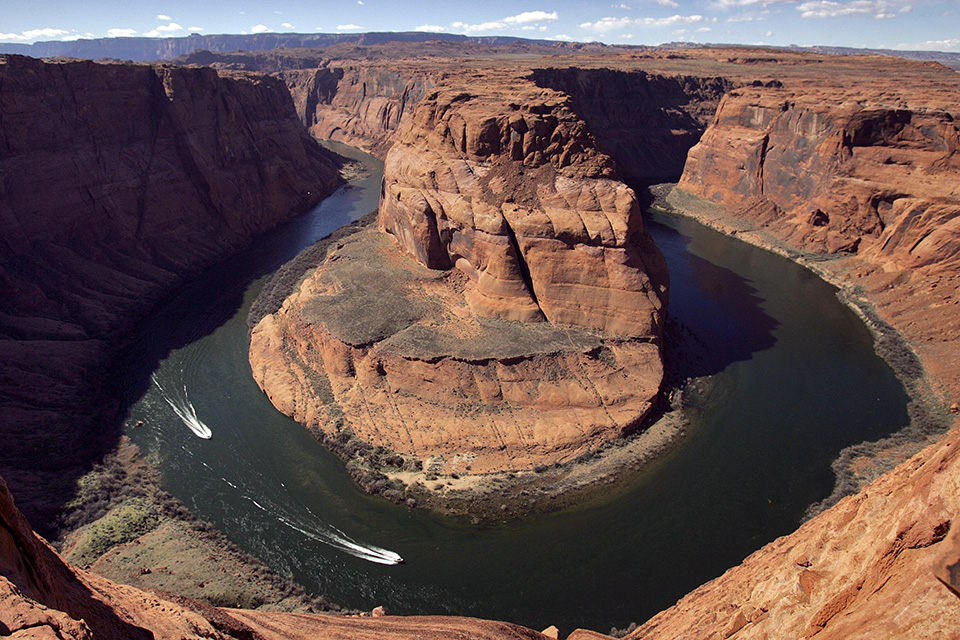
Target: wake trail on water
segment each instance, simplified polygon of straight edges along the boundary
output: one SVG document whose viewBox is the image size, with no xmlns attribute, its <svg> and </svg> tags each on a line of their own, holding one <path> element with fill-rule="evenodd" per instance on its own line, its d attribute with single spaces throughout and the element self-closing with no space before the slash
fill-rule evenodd
<svg viewBox="0 0 960 640">
<path fill-rule="evenodd" d="M 333 525 L 310 522 L 293 514 L 292 510 L 283 508 L 274 504 L 263 496 L 257 497 L 269 506 L 265 506 L 251 496 L 243 494 L 244 498 L 248 500 L 256 507 L 265 513 L 274 517 L 277 521 L 311 539 L 331 546 L 356 557 L 370 562 L 387 565 L 395 565 L 404 562 L 403 558 L 395 552 L 373 545 L 358 542 Z M 221 478 L 228 484 L 232 484 L 227 479 Z M 308 509 L 309 514 L 314 514 Z"/>
<path fill-rule="evenodd" d="M 208 439 L 212 438 L 212 430 L 198 418 L 195 408 L 189 400 L 185 383 L 182 386 L 183 397 L 171 395 L 161 384 L 155 374 L 151 374 L 151 379 L 165 401 L 186 426 L 198 437 L 204 439 Z"/>
<path fill-rule="evenodd" d="M 296 505 L 288 504 L 277 504 L 261 491 L 254 497 L 247 492 L 248 488 L 246 481 L 240 483 L 244 486 L 239 486 L 222 475 L 201 459 L 200 464 L 218 476 L 220 480 L 239 493 L 241 497 L 251 503 L 262 512 L 287 527 L 296 531 L 310 539 L 325 544 L 358 558 L 374 563 L 386 565 L 396 565 L 404 562 L 403 558 L 395 552 L 375 545 L 358 542 L 336 527 L 319 521 L 319 517 L 305 505 L 299 505 L 309 516 L 298 516 Z M 270 483 L 260 474 L 254 472 L 250 475 L 261 476 L 253 485 L 262 488 Z M 285 485 L 279 482 L 283 494 L 287 491 Z M 184 447 L 184 451 L 191 456 L 195 455 Z"/>
</svg>

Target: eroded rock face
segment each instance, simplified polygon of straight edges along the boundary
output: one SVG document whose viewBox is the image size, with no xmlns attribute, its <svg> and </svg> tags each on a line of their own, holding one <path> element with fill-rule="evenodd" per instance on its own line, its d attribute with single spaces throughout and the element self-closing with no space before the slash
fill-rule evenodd
<svg viewBox="0 0 960 640">
<path fill-rule="evenodd" d="M 605 153 L 615 159 L 621 172 L 630 179 L 648 184 L 677 181 L 682 173 L 689 149 L 699 141 L 704 131 L 712 121 L 721 97 L 736 84 L 727 78 L 684 75 L 670 76 L 650 73 L 640 70 L 596 69 L 570 67 L 534 69 L 531 79 L 539 85 L 561 91 L 570 96 L 577 112 L 600 142 Z"/>
<path fill-rule="evenodd" d="M 333 140 L 356 146 L 382 158 L 391 144 L 394 135 L 405 117 L 409 117 L 416 105 L 435 82 L 434 74 L 410 68 L 399 69 L 386 65 L 380 66 L 343 62 L 322 69 L 299 71 L 285 71 L 280 75 L 290 90 L 304 123 L 316 138 Z"/>
<path fill-rule="evenodd" d="M 541 320 L 592 328 L 634 337 L 659 335 L 661 300 L 667 292 L 664 260 L 643 232 L 635 193 L 618 180 L 609 157 L 600 153 L 582 121 L 569 109 L 565 95 L 545 90 L 493 99 L 454 89 L 438 93 L 419 105 L 412 123 L 387 156 L 379 227 L 394 237 L 399 246 L 425 266 L 436 269 L 455 267 L 469 278 L 464 295 L 476 315 L 529 322 Z"/>
<path fill-rule="evenodd" d="M 960 538 L 957 534 L 957 520 L 960 515 L 960 432 L 956 431 L 873 483 L 856 496 L 849 497 L 808 522 L 791 535 L 780 538 L 748 557 L 742 564 L 691 592 L 673 607 L 659 614 L 627 637 L 636 639 L 733 637 L 739 639 L 782 637 L 799 638 L 955 638 L 960 627 L 960 599 L 936 579 L 935 571 L 945 558 L 954 563 L 960 555 Z"/>
<path fill-rule="evenodd" d="M 721 104 L 714 123 L 690 154 L 680 187 L 761 222 L 786 241 L 802 249 L 829 253 L 867 251 L 878 260 L 895 262 L 899 268 L 914 268 L 940 260 L 956 260 L 958 241 L 956 222 L 960 213 L 960 190 L 956 179 L 960 165 L 960 130 L 955 109 L 910 104 L 868 93 L 862 100 L 836 103 L 837 95 L 825 100 L 774 89 L 742 89 L 727 96 Z"/>
<path fill-rule="evenodd" d="M 277 223 L 314 205 L 340 181 L 335 162 L 309 137 L 297 119 L 285 87 L 274 78 L 201 69 L 77 62 L 49 63 L 11 55 L 0 60 L 0 136 L 4 150 L 0 163 L 0 296 L 4 300 L 0 323 L 0 429 L 6 447 L 0 467 L 32 518 L 48 533 L 54 513 L 69 496 L 83 465 L 115 441 L 115 404 L 103 390 L 104 368 L 136 321 L 185 277 L 239 249 Z"/>
<path fill-rule="evenodd" d="M 255 378 L 278 408 L 334 439 L 348 432 L 366 442 L 427 460 L 436 471 L 476 473 L 523 469 L 568 460 L 636 428 L 650 410 L 662 378 L 659 343 L 667 283 L 663 259 L 644 232 L 635 193 L 618 180 L 610 158 L 602 154 L 563 95 L 522 81 L 512 94 L 496 82 L 479 95 L 454 85 L 423 100 L 387 155 L 378 226 L 388 235 L 367 231 L 345 241 L 284 305 L 280 312 L 261 321 L 251 337 L 251 362 Z"/>
</svg>

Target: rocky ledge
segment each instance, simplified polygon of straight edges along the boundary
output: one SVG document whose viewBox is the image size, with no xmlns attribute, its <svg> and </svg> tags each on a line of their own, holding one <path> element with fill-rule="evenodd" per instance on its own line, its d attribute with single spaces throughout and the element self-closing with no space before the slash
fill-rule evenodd
<svg viewBox="0 0 960 640">
<path fill-rule="evenodd" d="M 250 358 L 255 378 L 277 407 L 332 440 L 357 440 L 401 455 L 397 465 L 413 463 L 421 472 L 470 474 L 529 469 L 568 461 L 636 429 L 650 412 L 661 384 L 660 337 L 667 282 L 663 259 L 643 229 L 635 193 L 619 181 L 611 160 L 601 152 L 563 94 L 516 78 L 486 83 L 481 93 L 450 83 L 422 101 L 387 156 L 378 231 L 366 230 L 341 242 L 276 315 L 264 317 L 252 332 Z"/>
</svg>

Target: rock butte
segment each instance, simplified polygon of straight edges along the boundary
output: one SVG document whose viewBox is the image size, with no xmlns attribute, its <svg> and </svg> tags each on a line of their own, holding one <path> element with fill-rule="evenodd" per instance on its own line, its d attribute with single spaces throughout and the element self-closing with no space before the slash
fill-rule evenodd
<svg viewBox="0 0 960 640">
<path fill-rule="evenodd" d="M 659 102 L 660 123 L 686 121 L 691 127 L 656 140 L 699 139 L 703 125 L 713 123 L 692 155 L 675 196 L 696 207 L 706 222 L 783 251 L 831 251 L 838 257 L 817 267 L 844 287 L 858 286 L 880 315 L 908 339 L 922 361 L 934 390 L 955 407 L 960 399 L 960 351 L 956 251 L 958 75 L 941 67 L 877 57 L 842 58 L 756 49 L 707 50 L 541 59 L 402 60 L 398 54 L 386 62 L 337 61 L 345 85 L 358 76 L 347 67 L 395 77 L 381 86 L 407 86 L 414 68 L 433 86 L 444 73 L 469 74 L 474 85 L 498 76 L 508 64 L 512 78 L 538 75 L 533 69 L 580 67 L 575 70 L 540 75 L 573 98 L 575 111 L 627 175 L 635 175 L 624 152 L 616 152 L 617 123 L 630 122 L 626 110 L 613 118 L 601 108 L 605 99 L 638 95 L 663 78 L 723 79 L 728 95 L 714 120 L 709 106 L 719 99 L 701 84 L 685 96 L 699 93 L 703 100 Z M 954 430 L 866 488 L 759 551 L 721 577 L 703 586 L 632 633 L 634 638 L 718 637 L 957 638 L 960 613 L 957 598 L 935 578 L 960 561 L 960 540 L 954 524 L 960 513 L 960 435 Z M 14 633 L 89 638 L 89 630 L 104 630 L 104 637 L 136 637 L 142 628 L 159 636 L 257 637 L 306 637 L 308 625 L 325 624 L 327 619 L 295 615 L 196 609 L 71 569 L 30 532 L 4 489 L 0 493 L 0 588 L 0 620 Z M 315 126 L 353 110 L 352 135 L 362 136 L 361 124 L 370 131 L 369 148 L 388 140 L 411 106 L 391 88 L 378 95 L 361 91 L 339 106 L 332 89 L 314 103 Z M 474 619 L 347 620 L 329 636 L 355 638 L 390 633 L 442 637 L 543 637 L 524 630 Z M 29 405 L 48 412 L 69 404 L 86 367 L 51 367 L 66 384 L 15 400 L 4 395 L 3 410 Z M 623 73 L 616 88 L 590 81 L 610 72 Z M 304 121 L 310 101 L 289 83 Z M 4 82 L 3 105 L 6 125 L 11 93 Z M 360 108 L 379 97 L 384 110 Z M 65 278 L 65 291 L 76 291 L 78 280 Z M 63 325 L 22 320 L 22 327 Z M 597 638 L 599 634 L 577 631 L 570 638 Z M 376 118 L 393 108 L 396 120 Z M 78 69 L 95 70 L 101 67 L 82 62 Z M 409 260 L 403 268 L 423 269 Z"/>
<path fill-rule="evenodd" d="M 387 155 L 379 217 L 380 232 L 361 233 L 337 248 L 275 316 L 267 316 L 251 333 L 251 364 L 257 381 L 279 409 L 334 438 L 345 429 L 364 441 L 428 461 L 430 467 L 458 473 L 515 470 L 570 460 L 605 441 L 634 430 L 650 410 L 663 378 L 659 342 L 667 281 L 663 259 L 643 229 L 635 192 L 616 179 L 609 157 L 602 155 L 563 95 L 528 82 L 509 91 L 501 85 L 473 94 L 454 83 L 445 83 L 419 104 Z"/>
</svg>

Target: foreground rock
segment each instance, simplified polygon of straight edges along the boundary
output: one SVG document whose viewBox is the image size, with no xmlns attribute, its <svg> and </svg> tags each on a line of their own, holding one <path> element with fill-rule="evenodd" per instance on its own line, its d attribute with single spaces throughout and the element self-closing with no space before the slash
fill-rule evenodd
<svg viewBox="0 0 960 640">
<path fill-rule="evenodd" d="M 934 574 L 945 559 L 954 564 L 960 557 L 960 537 L 956 523 L 960 514 L 960 432 L 956 432 L 879 479 L 857 495 L 850 497 L 803 525 L 799 530 L 766 546 L 720 577 L 694 590 L 673 607 L 656 616 L 629 636 L 633 639 L 700 638 L 731 638 L 742 639 L 782 637 L 799 638 L 956 638 L 960 623 L 960 600 Z"/>
<path fill-rule="evenodd" d="M 387 156 L 378 233 L 367 231 L 341 243 L 275 317 L 267 317 L 252 331 L 251 362 L 256 380 L 280 409 L 336 440 L 349 434 L 368 444 L 415 457 L 427 472 L 483 473 L 523 469 L 569 461 L 604 442 L 635 430 L 651 409 L 662 378 L 659 342 L 667 281 L 662 258 L 643 230 L 635 193 L 617 180 L 610 159 L 600 152 L 562 94 L 526 83 L 509 94 L 495 81 L 476 95 L 453 83 L 422 101 Z"/>
<path fill-rule="evenodd" d="M 160 297 L 199 269 L 231 254 L 277 223 L 314 205 L 339 182 L 336 163 L 310 139 L 296 118 L 286 87 L 273 78 L 244 74 L 219 75 L 212 70 L 80 62 L 47 63 L 18 56 L 0 57 L 0 138 L 4 139 L 0 191 L 0 296 L 4 301 L 0 321 L 0 435 L 5 445 L 0 467 L 32 517 L 46 533 L 87 464 L 117 443 L 116 404 L 105 389 L 105 368 L 124 338 Z"/>
<path fill-rule="evenodd" d="M 18 638 L 54 638 L 76 640 L 91 640 L 95 638 L 154 639 L 208 638 L 222 640 L 229 638 L 271 640 L 306 638 L 417 638 L 541 639 L 541 634 L 514 625 L 455 617 L 407 618 L 351 618 L 329 615 L 284 613 L 222 609 L 165 592 L 149 592 L 118 584 L 69 565 L 44 541 L 35 535 L 16 507 L 4 481 L 0 477 L 0 628 L 3 634 Z"/>
</svg>

